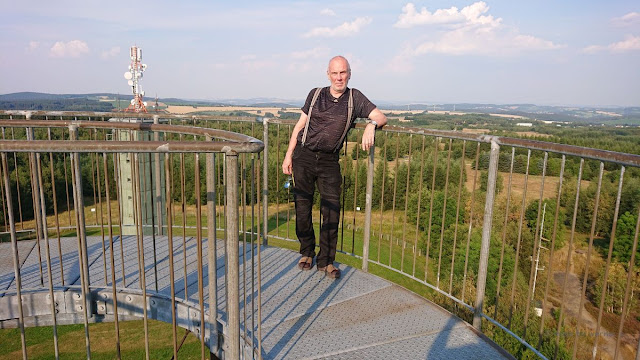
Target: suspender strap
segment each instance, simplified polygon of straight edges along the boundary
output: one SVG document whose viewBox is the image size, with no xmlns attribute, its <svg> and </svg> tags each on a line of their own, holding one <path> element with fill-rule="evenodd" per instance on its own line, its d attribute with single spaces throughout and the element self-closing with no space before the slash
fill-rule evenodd
<svg viewBox="0 0 640 360">
<path fill-rule="evenodd" d="M 346 140 L 346 135 L 350 127 L 353 113 L 353 97 L 352 90 L 351 88 L 349 92 L 348 109 L 348 115 L 347 120 L 345 124 L 345 128 L 341 137 L 333 149 L 335 153 L 342 143 L 342 142 Z"/>
<path fill-rule="evenodd" d="M 353 96 L 352 89 L 349 89 L 348 110 L 348 114 L 345 125 L 345 128 L 340 138 L 334 147 L 334 153 L 339 148 L 342 142 L 346 139 L 346 135 L 350 127 L 352 118 L 354 105 L 353 104 Z M 310 104 L 308 115 L 303 134 L 302 139 L 302 145 L 304 146 L 306 141 L 312 110 L 315 103 L 321 92 L 322 88 L 316 88 L 314 95 Z"/>
<path fill-rule="evenodd" d="M 304 146 L 306 139 L 308 131 L 308 129 L 311 117 L 312 110 L 315 103 L 322 89 L 321 87 L 317 88 L 312 99 L 310 106 L 308 115 L 303 134 L 302 141 L 302 145 Z"/>
</svg>

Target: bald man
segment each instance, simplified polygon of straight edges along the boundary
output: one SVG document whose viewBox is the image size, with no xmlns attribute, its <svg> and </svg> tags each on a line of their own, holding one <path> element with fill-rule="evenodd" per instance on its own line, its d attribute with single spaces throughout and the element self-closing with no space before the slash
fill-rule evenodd
<svg viewBox="0 0 640 360">
<path fill-rule="evenodd" d="M 375 139 L 375 131 L 385 125 L 387 121 L 386 117 L 361 91 L 347 87 L 351 74 L 351 69 L 347 59 L 341 56 L 335 56 L 329 61 L 327 72 L 330 86 L 311 90 L 308 95 L 299 120 L 293 129 L 286 155 L 282 164 L 283 173 L 292 176 L 296 215 L 296 234 L 300 242 L 300 259 L 297 266 L 302 270 L 311 270 L 315 257 L 318 271 L 323 272 L 330 278 L 340 278 L 341 270 L 334 265 L 338 235 L 342 178 L 339 162 L 339 153 L 348 132 L 357 118 L 369 118 L 362 137 L 362 150 L 369 150 Z M 320 194 L 322 225 L 320 231 L 319 251 L 316 259 L 316 239 L 312 221 L 312 212 L 313 200 L 316 184 Z"/>
</svg>

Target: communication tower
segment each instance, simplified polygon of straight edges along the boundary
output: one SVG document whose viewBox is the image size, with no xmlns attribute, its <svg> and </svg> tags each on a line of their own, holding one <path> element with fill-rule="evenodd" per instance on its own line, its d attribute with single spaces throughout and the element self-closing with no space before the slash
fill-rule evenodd
<svg viewBox="0 0 640 360">
<path fill-rule="evenodd" d="M 138 113 L 142 112 L 147 113 L 146 104 L 143 100 L 144 92 L 141 87 L 140 80 L 143 76 L 143 72 L 147 69 L 147 65 L 142 63 L 142 50 L 135 45 L 130 48 L 130 56 L 131 62 L 129 66 L 129 71 L 124 73 L 124 77 L 128 81 L 128 85 L 132 87 L 133 98 L 129 106 L 125 110 L 125 112 L 133 112 Z"/>
<path fill-rule="evenodd" d="M 120 209 L 122 229 L 120 234 L 127 235 L 137 235 L 141 227 L 144 235 L 156 234 L 160 235 L 165 234 L 166 202 L 164 173 L 164 161 L 160 161 L 160 154 L 138 153 L 117 153 L 116 157 L 118 166 L 116 176 L 119 194 L 122 200 Z M 133 97 L 128 107 L 123 111 L 133 113 L 130 117 L 112 118 L 108 121 L 114 122 L 147 123 L 152 122 L 156 124 L 160 122 L 159 115 L 154 115 L 153 120 L 137 116 L 141 113 L 147 113 L 147 103 L 143 101 L 144 92 L 141 88 L 140 81 L 147 65 L 142 63 L 142 50 L 135 45 L 130 48 L 130 56 L 131 62 L 128 69 L 123 75 L 132 89 Z M 133 131 L 113 129 L 112 139 L 119 141 L 162 141 L 163 137 L 159 132 L 137 130 Z M 139 196 L 139 208 L 135 211 L 135 201 Z M 133 177 L 134 169 L 137 169 L 137 176 Z"/>
</svg>

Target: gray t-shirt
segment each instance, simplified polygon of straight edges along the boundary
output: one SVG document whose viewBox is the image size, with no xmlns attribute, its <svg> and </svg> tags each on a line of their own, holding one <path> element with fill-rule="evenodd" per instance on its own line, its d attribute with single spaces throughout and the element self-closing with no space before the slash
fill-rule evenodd
<svg viewBox="0 0 640 360">
<path fill-rule="evenodd" d="M 312 110 L 305 143 L 304 147 L 314 151 L 330 153 L 337 151 L 342 147 L 341 137 L 347 124 L 349 93 L 349 88 L 337 99 L 331 95 L 329 87 L 326 87 L 321 90 Z M 376 107 L 368 98 L 357 89 L 353 89 L 353 110 L 351 119 L 349 119 L 349 127 L 353 127 L 355 119 L 360 118 L 367 118 Z M 309 93 L 305 103 L 301 110 L 308 116 L 310 104 L 316 89 L 312 89 Z M 304 129 L 298 135 L 298 142 L 302 141 Z"/>
</svg>

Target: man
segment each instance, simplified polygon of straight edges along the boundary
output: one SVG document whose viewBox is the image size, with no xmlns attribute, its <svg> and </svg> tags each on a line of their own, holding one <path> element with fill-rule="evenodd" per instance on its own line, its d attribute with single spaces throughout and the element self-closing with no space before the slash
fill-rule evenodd
<svg viewBox="0 0 640 360">
<path fill-rule="evenodd" d="M 387 120 L 384 114 L 359 91 L 347 87 L 352 73 L 348 62 L 343 56 L 336 56 L 330 60 L 327 71 L 330 86 L 311 90 L 302 109 L 300 118 L 293 130 L 286 155 L 282 164 L 283 174 L 292 175 L 296 214 L 296 234 L 300 242 L 300 259 L 298 265 L 301 270 L 310 270 L 313 264 L 316 242 L 312 221 L 312 211 L 313 199 L 316 183 L 320 192 L 322 224 L 320 231 L 319 252 L 316 259 L 317 269 L 332 278 L 340 278 L 340 270 L 333 265 L 337 246 L 342 178 L 339 163 L 339 152 L 348 131 L 352 127 L 356 118 L 370 118 L 362 137 L 362 150 L 368 150 L 374 144 L 375 130 L 385 125 Z"/>
</svg>

